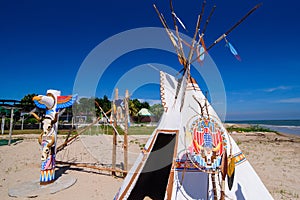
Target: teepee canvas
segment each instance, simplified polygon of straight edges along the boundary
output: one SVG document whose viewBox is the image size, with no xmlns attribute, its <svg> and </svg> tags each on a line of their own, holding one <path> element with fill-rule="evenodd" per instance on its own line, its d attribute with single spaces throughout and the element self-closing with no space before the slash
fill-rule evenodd
<svg viewBox="0 0 300 200">
<path fill-rule="evenodd" d="M 160 71 L 160 86 L 161 100 L 164 110 L 164 112 L 158 125 L 150 137 L 143 150 L 138 157 L 134 165 L 127 175 L 121 187 L 115 197 L 116 200 L 121 199 L 126 199 L 139 200 L 148 197 L 152 199 L 198 199 L 205 200 L 209 199 L 213 200 L 222 199 L 273 199 L 264 185 L 233 139 L 227 132 L 217 114 L 204 95 L 197 83 L 190 75 L 190 65 L 192 61 L 193 49 L 196 39 L 198 28 L 200 22 L 198 17 L 196 32 L 192 42 L 191 49 L 188 57 L 186 58 L 181 48 L 181 39 L 176 40 L 156 7 L 155 8 L 176 50 L 180 62 L 184 67 L 184 72 L 182 78 L 178 80 L 173 76 L 164 72 Z M 221 36 L 214 44 L 223 39 L 232 29 Z M 252 13 L 257 7 L 249 12 L 246 16 Z M 201 35 L 198 41 L 203 41 Z M 205 50 L 207 51 L 212 47 L 212 45 Z M 237 23 L 239 23 L 247 17 L 245 17 Z M 197 57 L 202 57 L 200 53 Z M 177 31 L 177 39 L 179 35 Z"/>
<path fill-rule="evenodd" d="M 134 165 L 125 179 L 115 199 L 143 199 L 147 196 L 153 199 L 214 199 L 214 197 L 221 197 L 223 191 L 226 199 L 272 199 L 272 197 L 235 142 L 228 134 L 214 110 L 207 100 L 194 80 L 186 83 L 186 91 L 177 96 L 177 101 L 174 102 L 177 82 L 174 77 L 161 71 L 161 99 L 165 110 L 159 124 L 149 139 L 144 149 L 137 159 Z M 225 180 L 222 180 L 222 159 L 226 159 L 234 163 L 234 168 L 227 171 Z M 180 101 L 184 94 L 185 102 Z M 181 103 L 185 103 L 184 104 L 180 112 Z M 229 162 L 226 168 L 230 168 Z M 228 188 L 231 183 L 231 189 Z M 227 174 L 231 173 L 231 177 Z"/>
</svg>

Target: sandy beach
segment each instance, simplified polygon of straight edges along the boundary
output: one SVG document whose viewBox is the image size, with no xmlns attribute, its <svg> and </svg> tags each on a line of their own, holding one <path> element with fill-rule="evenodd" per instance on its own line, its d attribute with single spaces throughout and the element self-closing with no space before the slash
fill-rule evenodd
<svg viewBox="0 0 300 200">
<path fill-rule="evenodd" d="M 231 133 L 231 134 L 270 192 L 274 199 L 300 199 L 300 158 L 299 154 L 300 148 L 300 138 L 292 135 L 280 135 L 272 133 L 251 132 L 253 133 Z M 39 179 L 40 165 L 40 155 L 39 145 L 37 141 L 37 135 L 14 135 L 13 138 L 23 138 L 22 141 L 10 146 L 0 146 L 0 189 L 1 199 L 17 199 L 13 197 L 8 196 L 9 189 L 29 181 L 35 181 Z M 53 199 L 59 200 L 72 199 L 100 199 L 107 200 L 112 199 L 118 190 L 122 183 L 123 179 L 119 177 L 112 177 L 109 172 L 106 172 L 92 169 L 70 166 L 57 165 L 57 173 L 62 177 L 70 176 L 77 179 L 76 183 L 70 187 L 54 194 L 42 195 L 31 198 L 44 200 Z M 96 149 L 96 147 L 88 148 L 83 139 L 78 139 L 64 150 L 58 153 L 57 160 L 61 160 L 71 162 L 81 161 L 82 162 L 97 162 L 97 154 L 91 153 L 91 149 Z M 148 136 L 131 136 L 129 139 L 129 152 L 137 152 L 129 156 L 132 161 L 140 150 L 140 145 L 146 142 Z M 99 142 L 94 144 L 102 149 L 101 145 L 108 145 L 110 138 L 104 141 L 101 137 L 102 144 L 99 146 Z M 63 141 L 63 135 L 58 138 L 58 145 Z M 111 155 L 102 150 L 102 158 L 104 153 L 109 159 Z M 8 138 L 5 134 L 1 139 Z M 24 197 L 19 199 L 29 199 Z M 91 141 L 96 141 L 95 138 Z"/>
</svg>

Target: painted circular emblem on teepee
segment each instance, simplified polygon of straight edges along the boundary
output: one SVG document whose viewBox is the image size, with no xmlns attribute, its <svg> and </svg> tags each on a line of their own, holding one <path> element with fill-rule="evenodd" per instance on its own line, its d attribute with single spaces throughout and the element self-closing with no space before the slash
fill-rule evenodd
<svg viewBox="0 0 300 200">
<path fill-rule="evenodd" d="M 196 116 L 189 121 L 191 122 L 188 126 L 188 131 L 191 135 L 191 144 L 187 147 L 192 161 L 198 168 L 206 170 L 215 170 L 220 167 L 221 163 L 221 159 L 222 155 L 226 148 L 226 142 L 224 139 L 224 133 L 225 131 L 222 125 L 220 125 L 218 121 L 214 120 L 214 119 L 203 116 Z"/>
</svg>

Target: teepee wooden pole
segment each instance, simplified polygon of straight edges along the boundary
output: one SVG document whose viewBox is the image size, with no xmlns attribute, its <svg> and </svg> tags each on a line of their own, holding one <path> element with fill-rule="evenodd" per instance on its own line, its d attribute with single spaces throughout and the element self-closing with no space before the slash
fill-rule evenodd
<svg viewBox="0 0 300 200">
<path fill-rule="evenodd" d="M 178 38 L 178 46 L 180 47 L 178 47 L 180 55 L 184 62 L 185 64 L 186 62 L 186 58 L 184 53 L 182 44 L 181 39 L 179 33 L 178 27 L 176 21 L 175 13 L 172 0 L 170 0 L 169 3 L 170 3 L 170 7 L 173 21 L 175 30 L 176 37 Z"/>
<path fill-rule="evenodd" d="M 218 200 L 217 191 L 216 184 L 216 180 L 215 175 L 213 172 L 211 175 L 212 180 L 213 192 L 213 194 L 214 200 Z"/>
<path fill-rule="evenodd" d="M 113 139 L 112 156 L 112 169 L 114 170 L 116 167 L 116 152 L 117 142 L 117 138 L 116 136 L 117 134 L 114 128 L 113 135 Z M 112 107 L 113 110 L 112 115 L 113 115 L 114 127 L 117 127 L 117 111 L 115 102 L 118 98 L 118 88 L 116 88 L 115 91 L 115 96 Z M 112 175 L 115 176 L 116 176 L 116 175 L 115 171 L 112 171 Z"/>
<path fill-rule="evenodd" d="M 197 35 L 200 25 L 201 19 L 201 15 L 199 15 L 198 18 L 196 27 L 194 35 L 191 46 L 188 56 L 188 62 L 190 63 L 191 60 L 194 52 L 194 46 L 196 42 L 196 39 Z"/>
<path fill-rule="evenodd" d="M 210 20 L 216 8 L 216 5 L 214 5 L 209 15 L 203 28 L 203 30 L 201 34 L 202 35 L 206 34 L 205 33 Z"/>
<path fill-rule="evenodd" d="M 167 24 L 167 23 L 163 16 L 159 11 L 155 4 L 153 4 L 153 6 L 161 22 L 164 27 L 169 38 L 176 51 L 177 54 L 180 58 L 180 51 L 178 46 L 176 40 L 175 36 L 173 35 L 168 25 Z M 178 41 L 178 38 L 177 39 Z"/>
</svg>

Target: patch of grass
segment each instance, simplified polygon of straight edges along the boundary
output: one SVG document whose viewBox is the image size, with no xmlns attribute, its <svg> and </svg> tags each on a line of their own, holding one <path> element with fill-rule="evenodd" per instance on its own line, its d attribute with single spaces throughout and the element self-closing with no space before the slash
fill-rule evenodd
<svg viewBox="0 0 300 200">
<path fill-rule="evenodd" d="M 283 189 L 280 189 L 279 193 L 281 194 L 285 194 L 287 192 Z"/>
<path fill-rule="evenodd" d="M 282 158 L 280 157 L 275 157 L 271 160 L 274 162 L 278 162 L 282 160 Z"/>
<path fill-rule="evenodd" d="M 6 139 L 0 139 L 0 146 L 8 145 L 8 141 L 10 140 Z M 11 144 L 12 144 L 18 141 L 22 140 L 24 139 L 18 138 L 16 139 L 11 139 Z"/>
<path fill-rule="evenodd" d="M 94 126 L 84 132 L 83 134 L 92 135 L 97 135 L 101 134 L 112 135 L 114 130 L 111 126 L 107 125 L 106 126 L 102 125 L 97 126 Z M 154 126 L 132 126 L 128 128 L 128 135 L 148 135 L 152 134 L 152 133 L 156 127 Z M 26 129 L 24 130 L 13 130 L 13 135 L 32 134 L 41 134 L 42 130 L 40 129 Z M 66 135 L 68 134 L 70 130 L 66 129 L 59 129 L 58 131 L 58 135 Z M 117 125 L 117 130 L 120 135 L 124 135 L 124 131 L 118 126 Z M 77 134 L 77 130 L 75 128 L 70 135 L 74 135 Z M 9 131 L 5 130 L 4 134 L 8 134 L 8 132 Z"/>
<path fill-rule="evenodd" d="M 133 126 L 129 127 L 128 131 L 129 135 L 151 135 L 154 130 L 157 127 L 153 126 Z"/>
<path fill-rule="evenodd" d="M 28 134 L 40 134 L 42 130 L 36 129 L 27 129 L 23 130 L 13 130 L 12 133 L 13 135 Z M 4 134 L 9 134 L 9 130 L 5 130 Z"/>
<path fill-rule="evenodd" d="M 138 140 L 136 139 L 134 140 L 130 140 L 129 143 L 131 143 L 136 144 Z"/>
<path fill-rule="evenodd" d="M 42 130 L 43 129 L 25 129 L 23 130 L 13 130 L 12 133 L 14 135 L 18 135 L 33 134 L 41 134 Z M 67 135 L 69 131 L 68 129 L 60 129 L 62 130 L 58 130 L 58 134 L 63 135 Z M 6 129 L 4 133 L 5 134 L 7 134 L 8 136 L 9 133 Z M 72 134 L 75 134 L 76 132 L 76 130 L 74 130 Z"/>
<path fill-rule="evenodd" d="M 128 135 L 148 135 L 152 134 L 152 133 L 156 127 L 152 126 L 132 126 L 128 128 Z M 84 132 L 83 134 L 92 135 L 97 135 L 101 134 L 112 135 L 114 130 L 110 125 L 106 126 L 102 125 L 98 127 L 94 126 Z M 124 135 L 124 130 L 117 126 L 117 130 L 120 135 Z M 63 130 L 59 130 L 59 134 L 67 134 L 68 130 L 64 131 Z"/>
<path fill-rule="evenodd" d="M 5 172 L 7 174 L 11 172 L 12 171 L 12 167 L 10 167 L 6 169 Z"/>
<path fill-rule="evenodd" d="M 140 144 L 139 146 L 141 150 L 145 147 L 145 144 Z"/>
<path fill-rule="evenodd" d="M 265 128 L 258 125 L 252 125 L 248 127 L 237 127 L 233 125 L 233 126 L 228 127 L 227 130 L 229 132 L 235 132 L 233 131 L 238 132 L 272 132 L 277 133 L 277 132 L 268 128 Z"/>
</svg>

